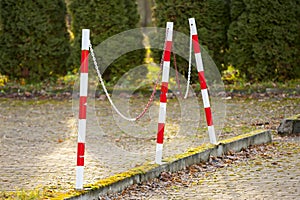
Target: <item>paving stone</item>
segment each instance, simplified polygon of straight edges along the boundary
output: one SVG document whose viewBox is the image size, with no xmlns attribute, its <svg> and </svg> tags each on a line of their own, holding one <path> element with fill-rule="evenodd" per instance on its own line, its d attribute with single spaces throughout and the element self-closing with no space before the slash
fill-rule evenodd
<svg viewBox="0 0 300 200">
<path fill-rule="evenodd" d="M 63 188 L 74 188 L 75 182 L 75 175 L 77 140 L 77 106 L 70 101 L 37 101 L 31 100 L 27 101 L 0 99 L 0 153 L 0 191 L 9 191 L 19 189 L 33 189 L 38 186 L 53 185 L 59 185 Z M 136 127 L 119 119 L 112 110 L 108 102 L 104 101 L 89 102 L 91 106 L 89 112 L 86 148 L 85 184 L 94 182 L 100 179 L 129 169 L 147 161 L 153 161 L 155 149 L 155 138 L 157 126 L 157 109 L 158 104 L 154 104 L 145 118 L 141 119 Z M 201 101 L 197 102 L 199 106 L 188 108 L 183 101 L 169 100 L 167 119 L 167 129 L 164 157 L 184 152 L 187 148 L 198 146 L 208 141 L 204 115 L 201 105 Z M 264 114 L 272 112 L 275 129 L 284 115 L 294 111 L 299 102 L 292 99 L 284 100 L 283 106 L 281 98 L 262 101 L 238 99 L 232 99 L 227 102 L 229 106 L 225 125 L 233 129 L 219 133 L 219 138 L 227 138 L 244 132 L 238 130 L 242 125 L 254 129 L 269 126 L 265 122 L 271 117 Z M 138 102 L 133 102 L 132 114 L 138 113 L 148 99 L 143 100 Z M 222 106 L 215 102 L 216 113 L 222 110 Z M 217 130 L 221 129 L 223 123 L 216 121 Z M 196 110 L 200 110 L 199 119 L 193 115 Z M 265 106 L 265 102 L 273 102 L 270 106 Z M 263 125 L 254 126 L 254 122 Z M 257 122 L 249 119 L 260 119 Z M 183 109 L 190 112 L 181 112 Z M 181 122 L 181 116 L 185 116 Z"/>
</svg>

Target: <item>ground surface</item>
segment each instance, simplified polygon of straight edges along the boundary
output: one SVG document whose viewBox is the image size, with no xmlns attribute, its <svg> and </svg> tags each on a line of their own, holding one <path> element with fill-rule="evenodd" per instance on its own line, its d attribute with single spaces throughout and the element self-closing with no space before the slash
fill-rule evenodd
<svg viewBox="0 0 300 200">
<path fill-rule="evenodd" d="M 75 181 L 76 151 L 77 145 L 77 109 L 78 105 L 74 104 L 75 116 L 72 110 L 73 105 L 71 100 L 54 101 L 50 100 L 17 100 L 1 98 L 0 103 L 0 117 L 1 121 L 0 126 L 0 191 L 10 191 L 20 189 L 32 189 L 36 187 L 45 185 L 63 190 L 74 187 Z M 92 183 L 97 180 L 128 169 L 141 164 L 146 161 L 152 161 L 154 157 L 157 122 L 157 114 L 158 104 L 157 100 L 143 119 L 135 125 L 122 120 L 112 112 L 111 107 L 107 101 L 99 100 L 89 102 L 92 108 L 88 112 L 88 126 L 86 142 L 85 183 Z M 260 96 L 246 99 L 241 97 L 228 98 L 220 101 L 212 101 L 214 110 L 214 120 L 217 130 L 223 129 L 222 133 L 218 132 L 219 139 L 225 138 L 244 133 L 257 128 L 269 128 L 275 131 L 282 118 L 298 113 L 300 104 L 299 97 L 287 98 L 283 95 L 274 97 Z M 189 147 L 197 146 L 204 142 L 208 142 L 203 111 L 196 102 L 185 103 L 173 99 L 168 102 L 167 125 L 166 130 L 164 156 L 167 156 L 183 152 Z M 148 99 L 129 99 L 125 102 L 129 102 L 130 114 L 134 115 L 140 112 Z M 201 115 L 192 114 L 199 109 Z M 121 108 L 124 102 L 115 103 Z"/>
<path fill-rule="evenodd" d="M 173 174 L 165 172 L 157 179 L 138 185 L 133 185 L 120 193 L 106 196 L 101 196 L 100 199 L 147 199 L 151 200 L 180 199 L 187 199 L 191 200 L 198 199 L 280 199 L 299 199 L 300 195 L 300 137 L 295 138 L 290 138 L 285 141 L 281 139 L 277 140 L 271 144 L 254 146 L 237 153 L 232 152 L 221 157 L 211 157 L 209 162 L 194 165 L 185 170 Z"/>
</svg>

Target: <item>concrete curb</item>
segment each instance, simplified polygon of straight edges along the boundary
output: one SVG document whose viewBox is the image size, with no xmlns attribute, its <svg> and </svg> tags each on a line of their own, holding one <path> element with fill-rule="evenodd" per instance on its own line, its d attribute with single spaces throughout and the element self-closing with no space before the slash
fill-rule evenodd
<svg viewBox="0 0 300 200">
<path fill-rule="evenodd" d="M 300 136 L 300 114 L 296 115 L 282 120 L 282 122 L 280 124 L 280 125 L 277 130 L 278 130 L 278 134 L 282 136 L 291 135 L 291 136 L 293 135 Z"/>
<path fill-rule="evenodd" d="M 218 156 L 223 154 L 229 151 L 241 151 L 241 149 L 246 148 L 252 145 L 255 145 L 272 142 L 272 138 L 271 134 L 269 130 L 259 130 L 225 140 L 220 141 L 218 145 L 206 144 L 200 146 L 196 148 L 190 149 L 186 152 L 163 160 L 165 163 L 161 165 L 153 164 L 146 164 L 142 166 L 135 168 L 123 173 L 117 174 L 108 178 L 99 181 L 93 184 L 85 185 L 85 190 L 81 191 L 74 191 L 67 194 L 63 194 L 58 197 L 52 199 L 84 200 L 98 199 L 99 195 L 114 192 L 119 192 L 131 185 L 136 183 L 140 183 L 158 177 L 164 171 L 175 172 L 202 161 L 207 161 L 211 155 L 214 156 Z"/>
</svg>

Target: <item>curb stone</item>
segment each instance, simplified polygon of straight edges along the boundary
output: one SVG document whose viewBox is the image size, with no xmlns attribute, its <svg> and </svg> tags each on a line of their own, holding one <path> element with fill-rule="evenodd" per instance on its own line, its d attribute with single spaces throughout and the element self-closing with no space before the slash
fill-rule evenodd
<svg viewBox="0 0 300 200">
<path fill-rule="evenodd" d="M 204 144 L 198 147 L 189 149 L 184 153 L 167 158 L 163 160 L 165 163 L 161 165 L 148 163 L 142 166 L 134 168 L 123 173 L 117 174 L 99 181 L 93 184 L 85 185 L 84 190 L 80 191 L 75 191 L 52 198 L 55 199 L 78 200 L 87 200 L 98 199 L 99 195 L 115 192 L 119 192 L 133 184 L 139 183 L 150 180 L 159 176 L 163 171 L 175 172 L 197 163 L 203 162 L 208 160 L 210 156 L 219 156 L 229 151 L 235 151 L 237 152 L 252 145 L 255 145 L 272 142 L 271 132 L 268 130 L 257 130 L 252 132 L 221 141 L 217 145 L 209 144 Z"/>
<path fill-rule="evenodd" d="M 278 134 L 282 136 L 289 135 L 293 135 L 300 136 L 300 114 L 293 116 L 282 120 L 279 127 L 278 128 Z"/>
</svg>

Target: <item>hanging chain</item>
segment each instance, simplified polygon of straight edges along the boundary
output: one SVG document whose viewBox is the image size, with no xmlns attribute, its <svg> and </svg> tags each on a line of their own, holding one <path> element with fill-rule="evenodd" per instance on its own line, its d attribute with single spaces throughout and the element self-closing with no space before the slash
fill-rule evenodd
<svg viewBox="0 0 300 200">
<path fill-rule="evenodd" d="M 184 98 L 185 100 L 188 96 L 190 84 L 191 70 L 191 63 L 192 47 L 192 34 L 190 34 L 190 41 L 189 48 L 190 46 L 189 53 L 189 64 L 188 73 L 188 77 L 186 91 Z"/>
<path fill-rule="evenodd" d="M 123 115 L 116 107 L 108 93 L 107 89 L 106 88 L 100 72 L 99 69 L 97 62 L 91 42 L 90 42 L 89 46 L 92 58 L 93 59 L 94 67 L 97 73 L 99 80 L 106 95 L 110 103 L 116 112 L 124 119 L 130 121 L 134 121 L 137 119 L 133 118 L 129 118 Z"/>
<path fill-rule="evenodd" d="M 158 78 L 156 80 L 155 84 L 153 88 L 153 91 L 146 106 L 145 107 L 142 113 L 136 117 L 136 121 L 137 120 L 144 116 L 144 115 L 147 111 L 152 103 L 154 99 L 155 94 L 157 90 L 156 89 L 158 85 L 159 81 L 160 80 L 163 67 L 163 62 L 165 51 L 167 38 L 169 30 L 169 28 L 167 28 L 165 39 L 164 42 L 165 40 L 164 49 L 163 47 L 163 52 L 160 62 L 160 70 L 158 74 Z"/>
<path fill-rule="evenodd" d="M 130 121 L 136 121 L 141 118 L 142 118 L 149 108 L 154 99 L 155 94 L 157 90 L 156 89 L 158 85 L 162 70 L 163 66 L 163 60 L 165 51 L 163 53 L 160 63 L 160 70 L 158 76 L 158 77 L 153 88 L 153 91 L 148 101 L 148 102 L 142 112 L 135 118 L 129 118 L 123 115 L 117 108 L 109 95 L 104 83 L 102 76 L 100 72 L 96 58 L 91 42 L 90 42 L 89 46 L 92 58 L 94 65 L 94 67 L 97 73 L 99 81 L 100 82 L 105 93 L 110 103 L 116 112 L 124 119 Z M 166 47 L 166 41 L 168 33 L 168 29 L 167 28 L 165 39 L 164 50 L 165 50 Z"/>
<path fill-rule="evenodd" d="M 176 81 L 177 83 L 180 96 L 182 98 L 186 99 L 188 95 L 189 91 L 190 82 L 191 72 L 191 62 L 192 46 L 192 36 L 190 33 L 190 42 L 189 53 L 189 57 L 188 74 L 188 78 L 187 83 L 185 96 L 183 97 L 181 90 L 179 76 L 178 68 L 177 67 L 176 57 L 175 53 L 173 53 L 174 65 L 176 76 Z"/>
</svg>

